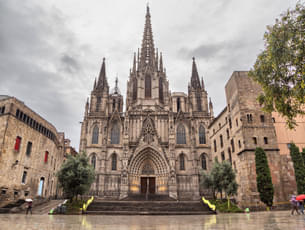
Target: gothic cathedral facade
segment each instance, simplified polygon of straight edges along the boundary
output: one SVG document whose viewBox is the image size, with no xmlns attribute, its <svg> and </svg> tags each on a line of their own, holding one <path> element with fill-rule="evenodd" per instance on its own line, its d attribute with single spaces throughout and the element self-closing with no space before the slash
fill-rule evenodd
<svg viewBox="0 0 305 230">
<path fill-rule="evenodd" d="M 91 189 L 91 194 L 101 197 L 120 199 L 139 194 L 151 194 L 168 196 L 177 199 L 198 199 L 200 191 L 199 186 L 199 177 L 201 170 L 208 170 L 212 161 L 210 157 L 210 145 L 207 133 L 208 126 L 213 118 L 213 108 L 212 103 L 208 101 L 207 91 L 205 89 L 203 79 L 200 80 L 194 57 L 193 59 L 191 75 L 187 94 L 180 92 L 171 92 L 163 64 L 162 55 L 154 46 L 149 7 L 147 7 L 146 18 L 141 49 L 134 56 L 133 64 L 127 84 L 126 102 L 125 111 L 123 111 L 123 98 L 116 84 L 113 90 L 109 91 L 106 73 L 105 58 L 103 61 L 98 79 L 94 84 L 90 100 L 86 102 L 84 118 L 81 129 L 80 152 L 85 151 L 96 171 L 96 180 Z"/>
</svg>

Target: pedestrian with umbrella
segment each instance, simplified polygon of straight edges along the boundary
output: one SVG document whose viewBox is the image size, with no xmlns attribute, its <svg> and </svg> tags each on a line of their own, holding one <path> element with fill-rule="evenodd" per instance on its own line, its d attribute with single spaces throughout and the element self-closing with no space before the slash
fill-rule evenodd
<svg viewBox="0 0 305 230">
<path fill-rule="evenodd" d="M 297 203 L 298 203 L 296 199 L 296 196 L 294 195 L 292 195 L 290 200 L 291 206 L 291 215 L 294 215 L 294 211 L 298 212 L 296 213 L 299 214 L 298 209 Z"/>
<path fill-rule="evenodd" d="M 26 214 L 27 215 L 30 210 L 31 216 L 32 214 L 32 206 L 33 200 L 29 198 L 28 198 L 24 201 L 26 201 L 28 206 L 27 205 Z"/>
<path fill-rule="evenodd" d="M 298 206 L 300 211 L 304 216 L 304 204 L 305 194 L 301 194 L 300 196 L 299 194 L 296 198 L 297 202 L 298 200 Z"/>
</svg>

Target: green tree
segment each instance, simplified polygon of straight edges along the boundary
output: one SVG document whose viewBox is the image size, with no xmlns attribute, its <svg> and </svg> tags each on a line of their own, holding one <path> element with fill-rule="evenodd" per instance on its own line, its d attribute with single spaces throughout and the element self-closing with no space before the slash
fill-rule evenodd
<svg viewBox="0 0 305 230">
<path fill-rule="evenodd" d="M 230 205 L 229 200 L 229 196 L 236 195 L 238 186 L 236 182 L 236 176 L 231 166 L 227 161 L 222 161 L 224 162 L 220 163 L 219 164 L 217 160 L 213 165 L 212 170 L 208 173 L 207 173 L 203 171 L 201 175 L 201 186 L 204 186 L 203 187 L 211 190 L 213 194 L 214 199 L 216 199 L 218 193 L 220 193 L 222 198 L 223 191 L 225 194 L 228 199 L 228 205 Z"/>
<path fill-rule="evenodd" d="M 281 15 L 281 19 L 276 19 L 274 26 L 267 26 L 267 32 L 264 33 L 265 48 L 258 56 L 253 68 L 248 74 L 262 86 L 263 92 L 258 98 L 259 103 L 263 106 L 263 110 L 267 112 L 277 111 L 285 118 L 289 128 L 295 127 L 296 123 L 295 119 L 298 114 L 305 114 L 304 110 L 305 102 L 305 34 L 304 28 L 305 22 L 305 5 L 298 2 L 295 9 L 289 10 Z"/>
<path fill-rule="evenodd" d="M 222 174 L 221 186 L 224 191 L 228 201 L 228 208 L 230 208 L 230 201 L 229 197 L 237 194 L 238 185 L 236 181 L 236 177 L 235 172 L 234 172 L 230 163 L 226 161 L 223 161 L 221 165 L 221 176 Z"/>
<path fill-rule="evenodd" d="M 293 143 L 291 143 L 289 148 L 290 150 L 290 155 L 293 163 L 295 174 L 296 181 L 297 185 L 297 190 L 299 194 L 301 194 L 305 193 L 305 169 L 302 156 L 303 152 L 302 155 L 299 151 L 299 148 Z"/>
<path fill-rule="evenodd" d="M 273 187 L 272 180 L 268 163 L 267 157 L 263 149 L 259 147 L 255 149 L 255 153 L 256 173 L 257 188 L 260 196 L 260 200 L 264 203 L 269 207 L 271 207 L 273 203 L 274 188 Z"/>
<path fill-rule="evenodd" d="M 76 196 L 85 194 L 89 189 L 95 178 L 95 173 L 93 167 L 89 163 L 88 157 L 84 153 L 73 156 L 69 155 L 66 161 L 58 172 L 57 175 L 60 187 L 62 187 L 64 193 L 67 197 L 71 199 Z"/>
<path fill-rule="evenodd" d="M 302 153 L 301 153 L 303 161 L 304 166 L 305 168 L 305 148 L 303 148 Z"/>
</svg>

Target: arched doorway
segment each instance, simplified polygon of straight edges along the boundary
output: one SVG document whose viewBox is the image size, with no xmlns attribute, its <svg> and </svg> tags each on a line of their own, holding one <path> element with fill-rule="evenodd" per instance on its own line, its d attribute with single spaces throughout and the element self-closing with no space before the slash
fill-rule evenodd
<svg viewBox="0 0 305 230">
<path fill-rule="evenodd" d="M 41 177 L 40 180 L 38 187 L 38 191 L 37 195 L 39 196 L 43 196 L 44 182 L 45 178 L 43 177 Z"/>
<path fill-rule="evenodd" d="M 143 164 L 141 176 L 141 193 L 144 194 L 155 194 L 156 187 L 156 183 L 154 169 L 151 162 L 148 160 L 146 160 Z"/>
<path fill-rule="evenodd" d="M 131 159 L 128 167 L 129 173 L 129 192 L 133 194 L 168 194 L 168 186 L 169 168 L 167 163 L 163 156 L 157 151 L 149 147 L 144 149 L 139 152 Z"/>
</svg>

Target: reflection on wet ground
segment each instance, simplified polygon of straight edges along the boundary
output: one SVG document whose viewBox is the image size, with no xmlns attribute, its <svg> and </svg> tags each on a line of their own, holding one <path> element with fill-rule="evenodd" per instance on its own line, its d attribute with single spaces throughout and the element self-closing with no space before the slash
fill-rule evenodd
<svg viewBox="0 0 305 230">
<path fill-rule="evenodd" d="M 281 211 L 276 212 L 261 212 L 246 214 L 224 214 L 204 216 L 92 216 L 60 215 L 54 216 L 42 215 L 38 215 L 6 214 L 0 215 L 0 230 L 73 230 L 148 230 L 221 230 L 258 230 L 262 229 L 267 230 L 301 230 L 305 229 L 305 215 L 291 216 L 289 211 Z"/>
</svg>

